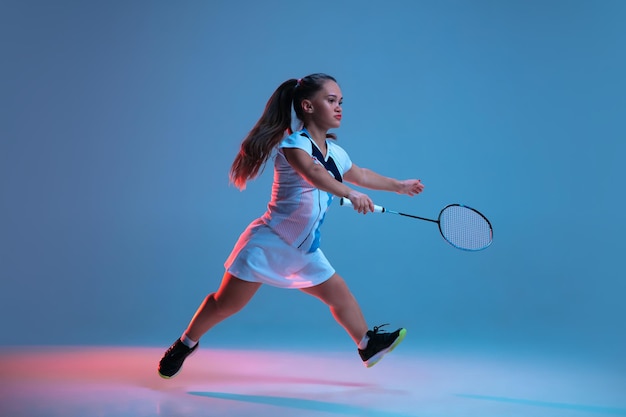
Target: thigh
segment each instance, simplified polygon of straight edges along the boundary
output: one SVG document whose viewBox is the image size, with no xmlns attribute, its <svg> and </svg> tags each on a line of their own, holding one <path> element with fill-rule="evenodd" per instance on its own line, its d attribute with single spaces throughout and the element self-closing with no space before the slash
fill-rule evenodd
<svg viewBox="0 0 626 417">
<path fill-rule="evenodd" d="M 251 282 L 240 279 L 228 272 L 226 272 L 223 277 L 222 281 L 219 288 L 215 294 L 216 301 L 221 304 L 238 305 L 244 305 L 251 299 L 262 284 L 257 282 Z"/>
<path fill-rule="evenodd" d="M 343 278 L 339 274 L 335 273 L 328 280 L 318 285 L 311 287 L 301 289 L 301 291 L 314 296 L 318 298 L 328 305 L 331 306 L 340 305 L 347 300 L 351 300 L 354 298 Z"/>
</svg>

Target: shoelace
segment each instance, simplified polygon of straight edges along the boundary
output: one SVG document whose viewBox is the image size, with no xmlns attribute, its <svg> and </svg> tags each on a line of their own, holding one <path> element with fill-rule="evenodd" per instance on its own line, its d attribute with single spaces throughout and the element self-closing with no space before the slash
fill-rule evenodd
<svg viewBox="0 0 626 417">
<path fill-rule="evenodd" d="M 373 331 L 374 334 L 378 334 L 379 329 L 385 326 L 389 325 L 389 323 L 384 323 L 386 324 L 382 324 L 378 326 L 374 326 Z"/>
<path fill-rule="evenodd" d="M 183 353 L 182 351 L 176 352 L 179 345 L 177 344 L 173 344 L 166 352 L 165 356 L 175 354 L 177 356 Z M 186 347 L 181 341 L 180 343 L 181 345 Z M 187 349 L 191 349 L 189 348 L 187 347 Z"/>
</svg>

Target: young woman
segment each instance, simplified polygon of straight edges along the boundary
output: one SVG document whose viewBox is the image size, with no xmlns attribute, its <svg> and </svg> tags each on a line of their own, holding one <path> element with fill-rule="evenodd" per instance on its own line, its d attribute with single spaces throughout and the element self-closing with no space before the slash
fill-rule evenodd
<svg viewBox="0 0 626 417">
<path fill-rule="evenodd" d="M 413 196 L 423 191 L 421 180 L 410 179 L 402 181 L 383 176 L 353 163 L 346 152 L 332 140 L 336 138 L 327 131 L 340 127 L 342 116 L 342 93 L 335 79 L 327 74 L 313 74 L 298 80 L 291 79 L 281 84 L 270 98 L 260 119 L 244 140 L 231 168 L 230 179 L 242 191 L 248 180 L 255 178 L 266 161 L 275 153 L 274 178 L 271 199 L 265 214 L 251 223 L 240 237 L 225 264 L 226 271 L 218 291 L 208 295 L 200 306 L 183 334 L 165 353 L 158 367 L 159 375 L 168 379 L 179 372 L 186 357 L 197 349 L 199 339 L 212 327 L 243 308 L 263 283 L 286 288 L 296 288 L 319 299 L 328 305 L 334 317 L 354 341 L 364 365 L 370 368 L 401 342 L 407 331 L 402 328 L 390 333 L 378 331 L 381 326 L 369 330 L 359 305 L 341 276 L 337 274 L 320 249 L 320 227 L 333 196 L 348 198 L 358 212 L 365 214 L 374 210 L 374 204 L 368 196 L 349 187 L 344 181 L 369 189 L 384 190 Z M 300 130 L 292 133 L 292 107 L 301 124 Z"/>
</svg>

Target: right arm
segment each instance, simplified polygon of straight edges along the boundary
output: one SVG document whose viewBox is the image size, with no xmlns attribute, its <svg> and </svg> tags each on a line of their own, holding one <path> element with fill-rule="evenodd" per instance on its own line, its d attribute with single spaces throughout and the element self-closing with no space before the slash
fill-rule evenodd
<svg viewBox="0 0 626 417">
<path fill-rule="evenodd" d="M 311 157 L 306 151 L 296 148 L 283 148 L 284 154 L 288 162 L 304 179 L 317 188 L 323 191 L 328 192 L 336 196 L 341 197 L 348 198 L 357 211 L 363 214 L 374 211 L 374 205 L 371 199 L 367 195 L 354 190 L 330 175 L 324 166 L 315 163 Z"/>
</svg>

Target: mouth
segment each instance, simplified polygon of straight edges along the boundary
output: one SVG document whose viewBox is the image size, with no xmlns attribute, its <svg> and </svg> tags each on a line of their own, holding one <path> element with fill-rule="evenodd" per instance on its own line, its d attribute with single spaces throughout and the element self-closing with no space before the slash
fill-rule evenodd
<svg viewBox="0 0 626 417">
<path fill-rule="evenodd" d="M 342 117 L 342 115 L 337 115 L 335 116 L 334 117 L 334 118 L 340 121 L 341 121 Z"/>
</svg>

